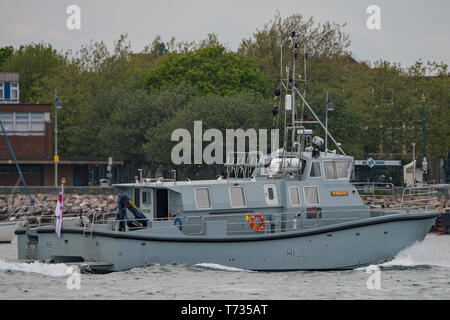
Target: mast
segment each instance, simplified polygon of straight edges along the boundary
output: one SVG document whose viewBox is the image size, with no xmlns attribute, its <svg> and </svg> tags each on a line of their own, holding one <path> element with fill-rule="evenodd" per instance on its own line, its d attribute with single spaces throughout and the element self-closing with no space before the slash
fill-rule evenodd
<svg viewBox="0 0 450 320">
<path fill-rule="evenodd" d="M 296 32 L 292 31 L 291 35 L 292 51 L 292 82 L 291 86 L 292 106 L 291 108 L 292 112 L 292 142 L 291 147 L 293 152 L 294 150 L 294 146 L 296 135 L 296 114 L 295 91 L 295 64 L 296 56 L 295 49 L 297 45 L 295 42 Z"/>
<path fill-rule="evenodd" d="M 306 74 L 306 64 L 307 54 L 305 50 L 303 50 L 304 68 L 304 77 L 300 81 L 304 82 L 303 94 L 296 86 L 296 67 L 297 53 L 296 51 L 299 47 L 299 43 L 295 43 L 295 38 L 299 36 L 293 30 L 289 39 L 290 40 L 292 57 L 292 75 L 289 71 L 289 67 L 286 67 L 286 78 L 283 80 L 287 82 L 284 84 L 282 78 L 281 83 L 286 91 L 285 116 L 285 135 L 283 149 L 283 159 L 280 169 L 284 168 L 285 159 L 287 155 L 287 136 L 290 128 L 292 134 L 291 141 L 292 142 L 291 151 L 293 151 L 297 141 L 297 124 L 299 124 L 301 128 L 305 130 L 304 124 L 319 124 L 325 132 L 325 149 L 328 150 L 328 137 L 334 143 L 339 151 L 344 155 L 346 155 L 337 141 L 333 137 L 328 130 L 328 93 L 327 91 L 326 104 L 326 125 L 323 124 L 306 100 L 307 81 Z M 297 94 L 302 102 L 302 119 L 297 119 L 296 99 Z M 306 146 L 305 143 L 305 133 L 298 140 L 299 149 L 298 152 L 299 156 Z M 314 120 L 303 121 L 303 114 L 305 106 L 313 116 Z M 292 113 L 291 118 L 292 125 L 289 128 L 286 121 L 286 113 L 290 108 Z M 281 44 L 281 56 L 283 51 L 282 48 L 283 44 Z M 282 68 L 282 64 L 280 67 L 280 75 Z"/>
</svg>

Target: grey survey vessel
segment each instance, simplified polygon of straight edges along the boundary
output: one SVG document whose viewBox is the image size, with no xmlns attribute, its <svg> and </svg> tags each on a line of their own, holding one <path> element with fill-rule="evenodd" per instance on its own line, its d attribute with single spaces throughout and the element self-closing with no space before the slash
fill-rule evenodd
<svg viewBox="0 0 450 320">
<path fill-rule="evenodd" d="M 364 204 L 355 186 L 350 183 L 353 158 L 346 155 L 316 115 L 296 85 L 299 80 L 295 72 L 296 57 L 295 32 L 290 38 L 293 54 L 292 67 L 280 89 L 286 92 L 286 108 L 292 113 L 292 124 L 285 126 L 285 138 L 283 148 L 270 154 L 254 158 L 251 154 L 227 155 L 227 176 L 212 180 L 182 181 L 159 179 L 144 179 L 140 182 L 114 185 L 125 193 L 119 200 L 117 219 L 84 222 L 77 220 L 64 221 L 60 239 L 55 234 L 55 224 L 27 226 L 17 229 L 19 259 L 85 264 L 95 271 L 118 271 L 147 265 L 177 263 L 186 264 L 211 263 L 251 270 L 315 270 L 348 269 L 383 262 L 392 258 L 401 250 L 424 238 L 438 214 L 434 207 L 406 207 L 401 203 L 395 208 L 371 209 Z M 306 125 L 319 125 L 338 150 L 328 150 L 327 141 L 313 135 Z M 314 121 L 307 121 L 298 115 L 299 105 L 315 117 Z"/>
</svg>

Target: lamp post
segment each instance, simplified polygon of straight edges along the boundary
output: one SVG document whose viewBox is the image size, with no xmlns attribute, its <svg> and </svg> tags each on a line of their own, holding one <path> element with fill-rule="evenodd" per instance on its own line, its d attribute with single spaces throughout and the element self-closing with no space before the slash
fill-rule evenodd
<svg viewBox="0 0 450 320">
<path fill-rule="evenodd" d="M 422 164 L 423 174 L 423 182 L 426 183 L 427 181 L 427 173 L 428 169 L 427 162 L 426 143 L 426 119 L 425 114 L 425 97 L 423 93 L 422 96 L 422 120 L 423 140 L 423 160 Z"/>
<path fill-rule="evenodd" d="M 59 109 L 62 107 L 61 100 L 57 98 L 57 91 L 55 88 L 55 116 L 54 114 L 55 120 L 55 126 L 54 130 L 55 140 L 55 153 L 54 157 L 55 171 L 55 177 L 54 179 L 55 187 L 58 187 L 58 166 L 59 158 L 57 150 L 57 109 Z"/>
<path fill-rule="evenodd" d="M 423 150 L 423 159 L 422 163 L 423 177 L 423 183 L 427 183 L 427 177 L 428 165 L 427 161 L 426 142 L 426 118 L 425 99 L 425 95 L 422 93 L 421 99 L 422 103 L 421 119 L 422 124 Z M 408 119 L 412 122 L 419 122 L 420 120 L 413 120 L 413 117 L 411 113 Z M 417 107 L 417 109 L 421 108 L 417 105 L 417 106 L 414 106 L 414 110 Z"/>
</svg>

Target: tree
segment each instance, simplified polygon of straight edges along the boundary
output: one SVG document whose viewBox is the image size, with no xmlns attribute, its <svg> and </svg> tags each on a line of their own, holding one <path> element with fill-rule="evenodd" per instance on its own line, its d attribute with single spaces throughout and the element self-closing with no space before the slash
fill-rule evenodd
<svg viewBox="0 0 450 320">
<path fill-rule="evenodd" d="M 11 46 L 8 46 L 0 48 L 0 71 L 2 66 L 2 65 L 9 57 L 13 55 L 14 51 L 14 48 Z"/>
<path fill-rule="evenodd" d="M 1 71 L 14 72 L 18 72 L 20 75 L 20 85 L 21 91 L 20 98 L 22 102 L 29 103 L 34 103 L 38 102 L 43 103 L 48 103 L 54 100 L 48 100 L 44 101 L 36 99 L 36 83 L 40 81 L 43 77 L 48 77 L 55 74 L 60 67 L 67 63 L 65 55 L 59 53 L 49 44 L 33 44 L 22 46 L 17 50 L 5 61 L 1 67 Z"/>
<path fill-rule="evenodd" d="M 149 127 L 155 127 L 165 119 L 172 117 L 175 112 L 184 106 L 189 99 L 196 94 L 196 89 L 188 86 L 180 86 L 167 89 L 157 93 L 150 94 L 139 86 L 135 81 L 129 79 L 122 82 L 118 82 L 114 86 L 106 88 L 94 95 L 85 99 L 83 111 L 80 115 L 80 124 L 74 127 L 71 133 L 70 143 L 77 158 L 89 159 L 96 158 L 105 158 L 109 156 L 134 163 L 141 163 L 153 161 L 152 157 L 148 156 L 148 152 L 143 149 L 143 145 L 147 141 L 144 136 Z"/>
<path fill-rule="evenodd" d="M 159 122 L 156 126 L 148 128 L 145 135 L 147 141 L 143 147 L 149 155 L 155 167 L 160 166 L 167 170 L 174 167 L 192 177 L 201 170 L 203 166 L 182 165 L 176 166 L 172 163 L 171 156 L 172 149 L 178 142 L 171 142 L 171 135 L 173 131 L 180 128 L 187 129 L 191 134 L 192 142 L 194 137 L 193 126 L 195 121 L 202 121 L 202 126 L 203 132 L 212 128 L 217 129 L 222 132 L 224 138 L 223 142 L 225 143 L 225 137 L 226 129 L 241 129 L 246 130 L 252 128 L 256 130 L 270 128 L 270 119 L 271 103 L 258 93 L 252 92 L 244 92 L 231 96 L 221 96 L 213 94 L 199 95 L 191 98 L 171 117 Z M 219 165 L 215 167 L 220 171 L 223 167 Z M 204 142 L 203 146 L 209 145 L 209 142 Z M 225 148 L 222 153 L 225 155 Z"/>
<path fill-rule="evenodd" d="M 157 91 L 164 87 L 168 87 L 182 83 L 187 83 L 198 88 L 202 94 L 211 93 L 221 95 L 231 95 L 248 90 L 253 90 L 265 94 L 266 92 L 265 79 L 261 73 L 253 67 L 253 62 L 248 58 L 239 56 L 231 52 L 227 52 L 223 46 L 215 46 L 211 47 L 206 47 L 182 54 L 170 53 L 162 58 L 159 65 L 147 73 L 147 84 L 151 91 Z"/>
<path fill-rule="evenodd" d="M 289 48 L 289 39 L 293 31 L 297 33 L 296 41 L 299 45 L 300 57 L 303 53 L 307 53 L 309 58 L 331 58 L 349 54 L 348 49 L 350 45 L 349 37 L 341 30 L 345 25 L 340 25 L 335 23 L 327 22 L 323 24 L 315 23 L 313 17 L 306 18 L 300 14 L 295 14 L 283 19 L 278 11 L 273 19 L 264 25 L 262 29 L 257 29 L 252 38 L 243 39 L 238 50 L 238 54 L 252 58 L 256 67 L 267 77 L 270 90 L 272 90 L 278 86 L 281 77 L 285 76 L 284 69 L 280 71 L 281 58 L 283 61 L 283 68 L 292 58 L 291 52 Z M 283 54 L 281 57 L 281 47 L 283 44 Z"/>
<path fill-rule="evenodd" d="M 91 129 L 84 127 L 86 123 L 91 123 L 91 119 L 85 120 L 84 115 L 89 114 L 94 122 L 99 117 L 91 110 L 97 110 L 93 103 L 101 105 L 111 100 L 106 97 L 106 93 L 116 97 L 114 90 L 119 90 L 123 94 L 123 98 L 132 97 L 134 92 L 141 91 L 146 87 L 143 75 L 150 68 L 154 66 L 155 62 L 151 56 L 135 54 L 131 51 L 126 34 L 121 34 L 115 45 L 114 50 L 111 54 L 103 42 L 91 42 L 87 45 L 82 46 L 80 50 L 74 55 L 70 52 L 65 53 L 61 62 L 53 67 L 50 72 L 45 72 L 42 76 L 31 81 L 28 90 L 29 101 L 45 103 L 53 103 L 55 89 L 57 89 L 58 96 L 63 103 L 63 108 L 58 111 L 59 153 L 62 159 L 78 158 L 87 157 L 82 143 L 77 142 L 76 137 L 80 137 L 79 133 Z M 34 69 L 26 70 L 24 77 L 21 76 L 21 83 L 23 78 L 28 78 Z M 25 64 L 31 65 L 31 58 L 28 54 L 23 60 Z M 47 52 L 40 50 L 37 55 L 44 59 Z M 98 153 L 93 152 L 91 157 L 99 157 Z M 101 96 L 104 100 L 95 99 L 96 96 Z M 83 141 L 92 141 L 85 136 Z M 125 92 L 123 88 L 128 88 L 131 92 Z"/>
</svg>

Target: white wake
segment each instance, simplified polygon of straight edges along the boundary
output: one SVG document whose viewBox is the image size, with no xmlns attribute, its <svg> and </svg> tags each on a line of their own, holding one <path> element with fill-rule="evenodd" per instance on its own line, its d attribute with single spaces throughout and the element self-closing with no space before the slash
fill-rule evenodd
<svg viewBox="0 0 450 320">
<path fill-rule="evenodd" d="M 429 234 L 424 241 L 415 243 L 409 247 L 399 252 L 393 260 L 377 265 L 380 267 L 418 267 L 422 266 L 441 267 L 450 267 L 450 236 L 444 235 Z M 369 267 L 359 268 L 359 269 L 364 270 Z"/>
<path fill-rule="evenodd" d="M 50 264 L 38 262 L 29 263 L 25 263 L 6 261 L 0 259 L 0 271 L 16 271 L 30 273 L 36 273 L 48 276 L 55 277 L 65 277 L 73 273 L 70 267 L 64 264 Z"/>
<path fill-rule="evenodd" d="M 233 267 L 226 266 L 218 264 L 210 263 L 199 263 L 194 265 L 195 267 L 199 267 L 208 269 L 212 269 L 224 271 L 239 272 L 251 272 L 251 270 L 242 269 Z"/>
</svg>

